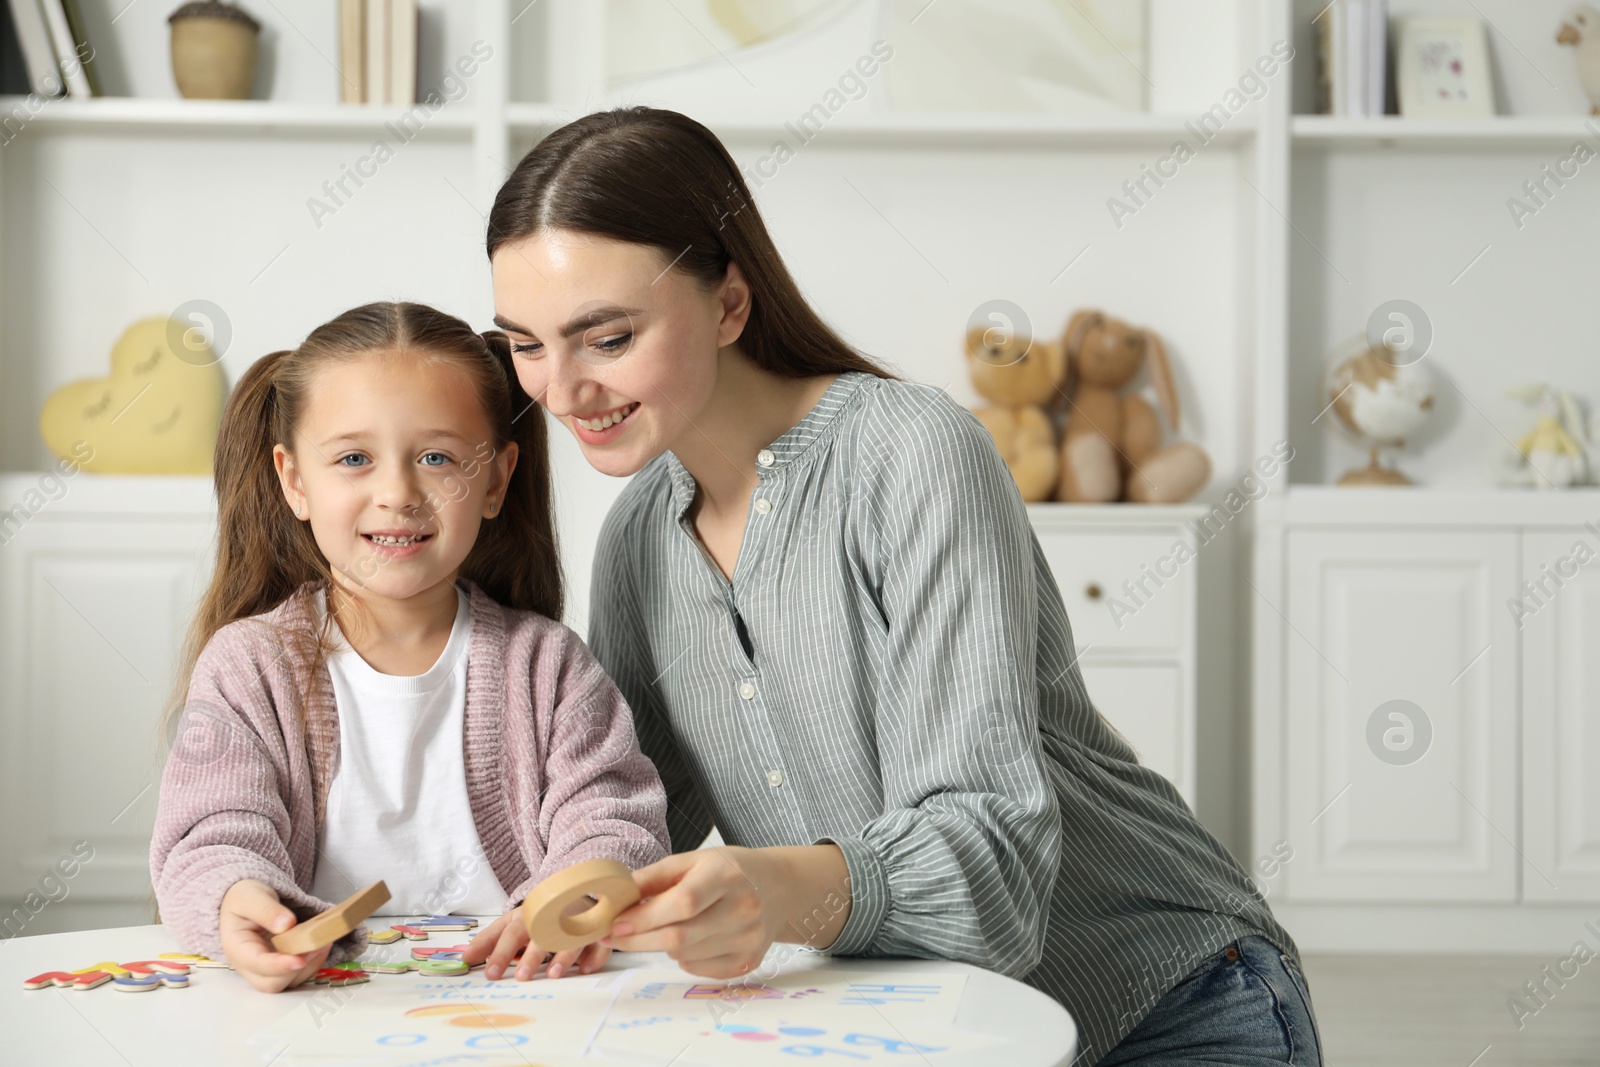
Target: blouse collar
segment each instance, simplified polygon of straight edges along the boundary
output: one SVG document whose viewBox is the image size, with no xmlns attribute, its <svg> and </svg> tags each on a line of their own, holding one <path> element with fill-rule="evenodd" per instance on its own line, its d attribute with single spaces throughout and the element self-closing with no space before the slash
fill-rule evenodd
<svg viewBox="0 0 1600 1067">
<path fill-rule="evenodd" d="M 877 377 L 867 372 L 850 371 L 839 373 L 814 406 L 801 420 L 758 453 L 757 472 L 759 477 L 766 478 L 803 459 L 834 427 L 836 418 L 849 404 L 860 388 Z M 693 477 L 674 454 L 669 451 L 665 453 L 672 498 L 676 513 L 681 517 L 693 501 L 697 486 Z"/>
</svg>

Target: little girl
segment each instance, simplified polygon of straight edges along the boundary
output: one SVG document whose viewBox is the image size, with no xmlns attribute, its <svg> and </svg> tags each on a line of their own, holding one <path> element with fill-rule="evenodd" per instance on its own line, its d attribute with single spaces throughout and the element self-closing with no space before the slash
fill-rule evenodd
<svg viewBox="0 0 1600 1067">
<path fill-rule="evenodd" d="M 278 954 L 270 938 L 381 877 L 392 892 L 385 914 L 501 914 L 473 943 L 478 959 L 492 947 L 487 977 L 498 978 L 527 937 L 517 908 L 533 884 L 574 862 L 604 856 L 637 868 L 666 856 L 665 795 L 654 767 L 639 751 L 628 707 L 584 645 L 558 621 L 562 606 L 544 418 L 517 384 L 504 334 L 478 334 L 459 319 L 414 303 L 374 303 L 350 310 L 314 330 L 297 349 L 270 354 L 250 368 L 227 401 L 215 452 L 219 532 L 216 569 L 193 624 L 186 652 L 186 691 L 163 781 L 150 854 L 160 915 L 188 950 L 227 960 L 257 988 L 274 992 L 302 983 L 323 965 L 356 957 L 367 943 L 362 930 L 312 954 Z M 548 974 L 601 967 L 611 950 L 598 946 L 554 956 Z M 530 978 L 547 954 L 528 945 L 516 977 Z"/>
</svg>

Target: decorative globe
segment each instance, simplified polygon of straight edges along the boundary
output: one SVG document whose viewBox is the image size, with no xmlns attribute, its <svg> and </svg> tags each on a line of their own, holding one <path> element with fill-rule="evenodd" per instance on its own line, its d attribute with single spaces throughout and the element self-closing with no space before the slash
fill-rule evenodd
<svg viewBox="0 0 1600 1067">
<path fill-rule="evenodd" d="M 1323 377 L 1322 404 L 1331 408 L 1346 436 L 1369 453 L 1369 466 L 1348 471 L 1337 480 L 1340 485 L 1411 485 L 1411 480 L 1400 471 L 1380 465 L 1379 454 L 1383 448 L 1401 448 L 1430 418 L 1434 408 L 1433 375 L 1421 361 L 1405 361 L 1391 348 L 1371 345 L 1365 335 L 1344 345 L 1330 357 Z"/>
</svg>

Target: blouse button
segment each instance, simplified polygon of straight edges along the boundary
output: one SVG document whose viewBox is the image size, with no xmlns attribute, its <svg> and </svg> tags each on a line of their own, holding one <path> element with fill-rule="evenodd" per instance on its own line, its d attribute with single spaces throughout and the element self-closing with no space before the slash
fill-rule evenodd
<svg viewBox="0 0 1600 1067">
<path fill-rule="evenodd" d="M 755 500 L 755 507 L 758 513 L 765 515 L 771 512 L 773 505 L 768 499 L 763 497 Z"/>
<path fill-rule="evenodd" d="M 741 684 L 738 691 L 741 698 L 747 701 L 752 700 L 756 693 L 756 688 L 753 683 L 746 681 Z"/>
<path fill-rule="evenodd" d="M 784 776 L 781 771 L 775 769 L 769 771 L 767 775 L 767 779 L 771 787 L 776 788 L 781 787 L 784 781 Z"/>
<path fill-rule="evenodd" d="M 775 459 L 774 453 L 767 449 L 763 449 L 758 452 L 757 459 L 758 464 L 763 467 L 770 467 L 774 465 Z"/>
</svg>

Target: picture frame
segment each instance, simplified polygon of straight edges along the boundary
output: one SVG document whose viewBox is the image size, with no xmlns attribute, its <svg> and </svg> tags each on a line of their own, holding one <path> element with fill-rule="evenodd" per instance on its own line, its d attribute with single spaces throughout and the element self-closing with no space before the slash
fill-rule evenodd
<svg viewBox="0 0 1600 1067">
<path fill-rule="evenodd" d="M 1397 99 L 1401 116 L 1424 118 L 1489 118 L 1496 113 L 1487 40 L 1483 20 L 1472 16 L 1447 17 L 1406 17 L 1399 20 L 1396 49 Z"/>
</svg>

